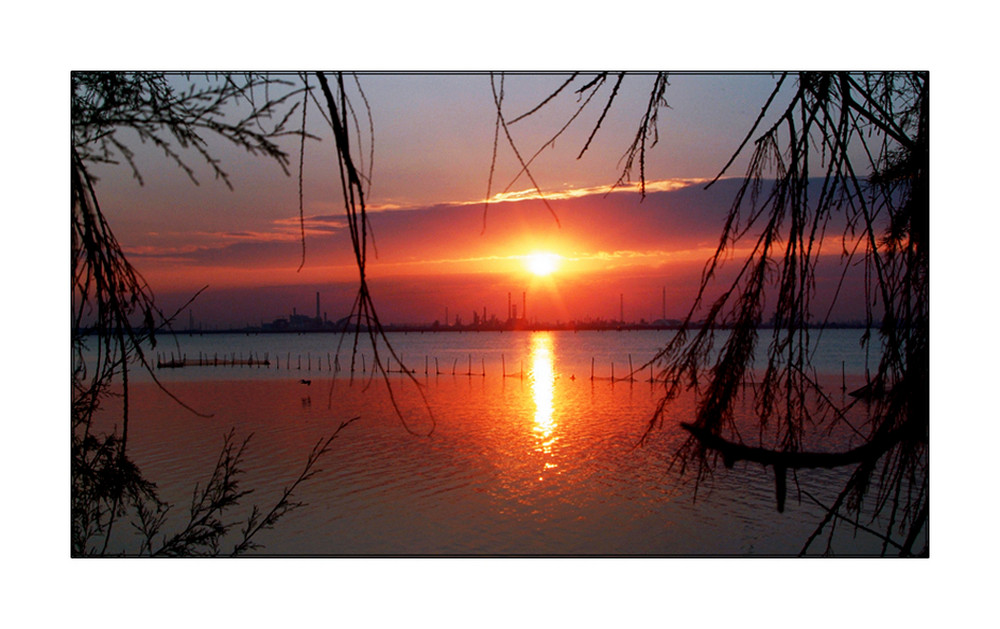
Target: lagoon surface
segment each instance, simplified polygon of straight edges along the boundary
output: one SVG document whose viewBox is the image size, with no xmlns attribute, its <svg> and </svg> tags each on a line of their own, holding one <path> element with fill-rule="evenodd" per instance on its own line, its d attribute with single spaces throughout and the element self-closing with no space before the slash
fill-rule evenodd
<svg viewBox="0 0 1000 629">
<path fill-rule="evenodd" d="M 672 455 L 687 436 L 677 423 L 692 419 L 693 399 L 683 396 L 670 407 L 663 425 L 644 436 L 663 387 L 645 365 L 672 332 L 636 332 L 391 333 L 390 341 L 413 376 L 404 375 L 394 359 L 387 375 L 372 375 L 372 347 L 363 339 L 351 373 L 350 346 L 354 338 L 330 334 L 180 335 L 150 351 L 152 356 L 199 358 L 235 355 L 268 359 L 269 366 L 205 366 L 155 370 L 156 377 L 174 395 L 201 415 L 185 410 L 146 376 L 131 376 L 129 436 L 131 456 L 160 489 L 161 497 L 176 504 L 167 532 L 180 523 L 195 484 L 207 480 L 226 434 L 233 428 L 239 438 L 252 434 L 245 461 L 243 487 L 254 490 L 231 515 L 243 521 L 254 503 L 267 510 L 301 469 L 313 445 L 351 417 L 360 417 L 338 435 L 319 472 L 296 495 L 308 504 L 257 537 L 262 555 L 473 555 L 728 556 L 797 554 L 825 513 L 803 491 L 830 505 L 843 485 L 844 471 L 813 471 L 790 477 L 785 513 L 776 512 L 773 474 L 756 464 L 721 467 L 697 486 L 691 469 L 682 474 Z M 814 361 L 833 398 L 862 383 L 866 360 L 858 329 L 824 331 Z M 875 537 L 842 524 L 832 547 L 841 555 L 879 554 L 882 545 Z M 137 549 L 140 540 L 121 526 L 112 547 L 127 554 Z M 112 399 L 101 416 L 107 426 L 120 421 L 120 409 Z M 847 436 L 832 435 L 825 447 L 845 447 Z M 825 536 L 809 550 L 819 553 L 827 546 Z"/>
</svg>

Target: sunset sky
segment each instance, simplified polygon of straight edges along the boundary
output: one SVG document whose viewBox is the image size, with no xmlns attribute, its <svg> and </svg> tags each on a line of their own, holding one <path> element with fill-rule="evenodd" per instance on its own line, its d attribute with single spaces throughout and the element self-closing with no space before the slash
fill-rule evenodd
<svg viewBox="0 0 1000 629">
<path fill-rule="evenodd" d="M 659 141 L 646 155 L 646 199 L 634 187 L 608 192 L 622 172 L 621 159 L 638 129 L 655 77 L 651 74 L 628 75 L 586 154 L 577 159 L 616 82 L 613 75 L 564 133 L 532 163 L 532 173 L 556 216 L 537 199 L 527 177 L 515 178 L 521 167 L 501 134 L 488 214 L 483 215 L 493 147 L 495 111 L 489 74 L 359 74 L 372 114 L 374 157 L 369 202 L 376 254 L 367 267 L 375 303 L 384 322 L 427 323 L 458 315 L 467 323 L 475 312 L 506 317 L 508 292 L 527 299 L 529 319 L 549 322 L 618 317 L 622 298 L 626 320 L 679 318 L 686 314 L 704 264 L 712 253 L 738 181 L 728 178 L 705 191 L 704 184 L 718 174 L 753 123 L 777 80 L 770 74 L 672 74 L 665 96 L 670 107 L 659 108 Z M 205 285 L 209 287 L 193 305 L 194 320 L 205 327 L 257 325 L 292 313 L 314 314 L 316 291 L 330 320 L 346 316 L 353 300 L 357 275 L 345 222 L 332 139 L 313 104 L 309 128 L 324 139 L 307 144 L 304 169 L 305 265 L 301 271 L 296 140 L 285 145 L 293 160 L 289 177 L 275 164 L 215 143 L 211 148 L 233 180 L 232 192 L 198 163 L 199 156 L 186 154 L 201 184 L 195 185 L 156 149 L 133 142 L 144 183 L 140 186 L 125 164 L 96 168 L 99 198 L 119 240 L 169 312 Z M 582 100 L 572 92 L 590 78 L 582 76 L 536 114 L 509 126 L 520 152 L 527 160 L 570 119 Z M 503 105 L 508 121 L 534 108 L 569 77 L 556 74 L 507 74 Z M 543 277 L 530 272 L 528 255 L 550 253 L 555 269 Z M 368 162 L 369 137 L 361 97 L 351 88 L 365 143 L 360 155 Z M 726 177 L 741 177 L 746 163 L 741 159 L 727 170 Z M 839 311 L 840 318 L 860 317 L 860 306 Z M 638 183 L 638 165 L 630 178 Z"/>
<path fill-rule="evenodd" d="M 539 2 L 473 6 L 467 3 L 300 3 L 231 5 L 182 1 L 171 5 L 108 3 L 86 11 L 53 12 L 50 4 L 10 5 L 5 99 L 8 188 L 12 188 L 5 249 L 7 370 L 9 428 L 9 479 L 30 470 L 34 482 L 9 482 L 9 504 L 22 505 L 38 517 L 12 519 L 10 559 L 25 586 L 14 590 L 12 616 L 58 616 L 84 626 L 106 623 L 106 615 L 87 615 L 96 594 L 114 589 L 121 613 L 149 617 L 149 591 L 185 596 L 177 586 L 212 571 L 219 596 L 157 611 L 163 622 L 264 617 L 302 623 L 330 617 L 329 605 L 287 605 L 287 601 L 327 600 L 336 592 L 336 617 L 369 622 L 373 614 L 407 623 L 416 614 L 431 615 L 440 625 L 461 625 L 501 599 L 513 601 L 509 611 L 548 624 L 635 624 L 663 619 L 659 607 L 639 604 L 672 591 L 678 620 L 700 620 L 707 608 L 725 621 L 743 622 L 781 579 L 787 614 L 811 618 L 858 569 L 854 562 L 809 566 L 807 578 L 788 579 L 785 564 L 734 562 L 687 564 L 682 572 L 647 563 L 466 562 L 459 571 L 446 562 L 356 562 L 332 571 L 327 564 L 199 564 L 190 576 L 181 565 L 140 578 L 114 561 L 84 568 L 66 563 L 67 506 L 51 497 L 65 495 L 69 466 L 65 428 L 71 394 L 44 375 L 70 371 L 67 279 L 70 249 L 66 150 L 69 74 L 73 70 L 132 68 L 338 68 L 393 69 L 677 67 L 696 69 L 844 68 L 932 70 L 932 408 L 935 436 L 936 535 L 943 541 L 933 562 L 879 580 L 879 593 L 842 607 L 845 613 L 885 623 L 937 618 L 939 624 L 983 617 L 988 580 L 970 578 L 984 549 L 982 536 L 968 534 L 968 522 L 990 521 L 993 505 L 980 485 L 996 473 L 984 445 L 997 442 L 994 423 L 982 422 L 970 440 L 964 418 L 982 417 L 994 372 L 991 338 L 968 318 L 993 311 L 994 221 L 988 196 L 996 132 L 970 105 L 994 102 L 988 63 L 995 55 L 994 25 L 980 6 L 903 9 L 896 3 L 762 3 L 583 5 Z M 297 182 L 272 165 L 221 150 L 235 192 L 203 173 L 197 188 L 163 157 L 139 146 L 146 186 L 137 186 L 126 168 L 102 169 L 97 191 L 117 236 L 166 304 L 179 304 L 200 286 L 211 286 L 196 302 L 195 318 L 208 324 L 242 325 L 313 308 L 316 289 L 333 317 L 335 288 L 352 295 L 342 237 L 309 234 L 306 269 L 296 274 L 300 253 L 293 227 L 298 213 Z M 375 165 L 371 204 L 425 207 L 481 200 L 487 190 L 494 118 L 488 77 L 360 77 L 375 117 Z M 735 149 L 773 85 L 771 77 L 673 76 L 660 117 L 660 143 L 649 153 L 649 180 L 713 177 Z M 409 284 L 379 267 L 396 259 L 390 243 L 430 241 L 420 260 L 458 259 L 453 243 L 377 227 L 380 259 L 371 261 L 374 296 L 386 320 L 441 319 L 443 301 L 466 319 L 474 308 L 504 309 L 506 293 L 530 282 L 524 273 L 495 272 L 496 291 L 480 276 L 414 274 Z M 607 186 L 619 178 L 618 160 L 630 142 L 651 80 L 632 76 L 586 156 L 576 160 L 610 85 L 534 168 L 543 191 Z M 627 292 L 626 317 L 659 316 L 661 287 L 676 291 L 697 281 L 700 261 L 686 269 L 646 267 L 631 291 L 611 273 L 549 275 L 568 297 L 570 279 L 583 284 L 579 316 L 614 317 L 618 292 Z M 341 210 L 327 134 L 323 143 L 310 145 L 306 169 L 306 216 L 340 216 Z M 495 231 L 518 228 L 502 205 L 493 205 L 482 237 L 482 208 L 473 202 L 455 240 L 488 251 Z M 542 137 L 520 122 L 512 130 L 531 153 L 566 121 L 568 108 L 546 120 Z M 616 217 L 591 234 L 615 241 L 610 252 L 639 250 L 624 234 L 632 222 Z M 511 112 L 537 101 L 557 79 L 529 90 L 510 77 L 506 93 Z M 556 204 L 563 229 L 555 230 L 544 208 L 531 218 L 554 233 L 589 230 Z M 493 191 L 503 190 L 516 171 L 516 161 L 502 144 Z M 23 332 L 27 316 L 62 334 L 38 349 L 38 334 Z M 626 202 L 654 216 L 669 193 Z M 719 606 L 718 588 L 704 588 L 706 578 L 721 584 L 731 604 Z M 323 255 L 338 258 L 339 272 L 325 275 Z M 248 593 L 260 605 L 217 605 L 218 600 L 246 601 Z M 710 236 L 719 222 L 693 219 Z M 686 237 L 664 221 L 656 232 Z M 922 605 L 885 605 L 918 597 Z M 669 317 L 685 311 L 671 302 Z M 432 288 L 447 295 L 424 299 Z M 725 204 L 706 213 L 719 217 Z"/>
</svg>

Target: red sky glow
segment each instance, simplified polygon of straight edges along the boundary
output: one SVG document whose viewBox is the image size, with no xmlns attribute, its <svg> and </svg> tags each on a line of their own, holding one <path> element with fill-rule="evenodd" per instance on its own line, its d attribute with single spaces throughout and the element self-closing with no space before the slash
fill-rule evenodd
<svg viewBox="0 0 1000 629">
<path fill-rule="evenodd" d="M 630 76 L 587 152 L 578 159 L 604 103 L 587 111 L 553 144 L 546 144 L 579 106 L 574 97 L 510 126 L 524 155 L 545 146 L 530 168 L 548 203 L 542 202 L 509 148 L 499 143 L 487 210 L 483 207 L 489 181 L 495 117 L 489 74 L 387 75 L 358 76 L 372 109 L 373 151 L 359 151 L 372 171 L 368 204 L 372 237 L 367 272 L 381 317 L 389 323 L 427 323 L 458 315 L 469 322 L 473 312 L 506 315 L 508 292 L 528 302 L 528 318 L 545 322 L 617 318 L 621 308 L 629 321 L 684 317 L 694 296 L 704 264 L 718 245 L 719 234 L 745 165 L 738 161 L 719 182 L 707 188 L 748 130 L 776 80 L 768 75 L 682 75 L 672 79 L 666 95 L 670 108 L 660 108 L 659 140 L 646 157 L 646 195 L 640 195 L 637 177 L 611 191 L 621 172 L 620 158 L 631 141 L 649 95 L 652 75 Z M 233 181 L 234 191 L 202 173 L 196 186 L 178 168 L 150 149 L 136 153 L 144 183 L 140 185 L 122 164 L 95 169 L 103 208 L 127 253 L 169 311 L 207 285 L 192 307 L 193 318 L 206 327 L 258 325 L 297 310 L 312 314 L 317 291 L 331 320 L 347 315 L 353 301 L 357 277 L 330 140 L 308 143 L 304 161 L 302 221 L 299 216 L 297 171 L 287 177 L 273 164 L 214 145 Z M 567 78 L 553 75 L 516 75 L 505 78 L 505 113 L 511 117 L 530 109 Z M 529 272 L 524 258 L 538 251 L 559 256 L 559 268 L 543 278 Z M 826 248 L 831 255 L 840 253 L 839 241 Z M 286 150 L 297 158 L 298 146 L 291 143 Z M 305 264 L 300 268 L 305 233 Z"/>
</svg>

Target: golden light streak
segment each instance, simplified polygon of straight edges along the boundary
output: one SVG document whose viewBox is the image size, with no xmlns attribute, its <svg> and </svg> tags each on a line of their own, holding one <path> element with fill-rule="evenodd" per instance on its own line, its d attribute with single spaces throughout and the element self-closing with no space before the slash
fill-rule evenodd
<svg viewBox="0 0 1000 629">
<path fill-rule="evenodd" d="M 560 439 L 554 435 L 557 425 L 554 418 L 554 405 L 555 377 L 552 334 L 548 332 L 534 332 L 531 338 L 531 350 L 532 366 L 530 374 L 531 387 L 535 409 L 533 432 L 536 438 L 535 452 L 551 457 L 553 445 Z M 550 470 L 559 466 L 554 462 L 546 461 L 542 470 Z M 544 478 L 539 476 L 540 482 Z"/>
<path fill-rule="evenodd" d="M 580 198 L 593 195 L 604 195 L 623 192 L 638 193 L 641 189 L 641 184 L 637 182 L 630 182 L 615 186 L 607 186 L 571 187 L 563 189 L 543 191 L 544 198 L 551 201 Z M 712 180 L 703 178 L 680 178 L 664 180 L 646 181 L 645 189 L 647 193 L 679 190 L 694 185 L 701 185 Z M 489 199 L 489 203 L 520 202 L 518 201 L 537 200 L 542 198 L 534 188 L 496 193 Z M 480 200 L 457 202 L 456 205 L 480 205 L 487 200 Z"/>
</svg>

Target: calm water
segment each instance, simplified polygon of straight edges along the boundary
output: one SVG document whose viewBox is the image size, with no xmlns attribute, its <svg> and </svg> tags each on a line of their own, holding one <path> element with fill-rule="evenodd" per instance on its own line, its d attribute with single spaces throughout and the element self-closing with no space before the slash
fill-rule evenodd
<svg viewBox="0 0 1000 629">
<path fill-rule="evenodd" d="M 668 332 L 526 332 L 522 333 L 400 334 L 390 337 L 417 380 L 393 372 L 387 381 L 349 368 L 349 351 L 332 335 L 228 335 L 180 336 L 175 356 L 269 355 L 271 367 L 192 367 L 156 371 L 174 394 L 210 418 L 187 413 L 150 383 L 133 386 L 130 437 L 133 457 L 159 485 L 164 498 L 178 502 L 178 519 L 194 485 L 209 475 L 224 434 L 234 427 L 239 435 L 253 434 L 247 460 L 245 486 L 255 490 L 236 519 L 244 518 L 252 501 L 267 507 L 299 470 L 313 444 L 355 414 L 361 418 L 342 432 L 318 475 L 298 495 L 309 504 L 257 539 L 266 554 L 342 555 L 357 554 L 701 555 L 796 554 L 821 518 L 823 510 L 798 495 L 792 478 L 785 513 L 775 512 L 772 476 L 757 465 L 718 471 L 695 491 L 692 475 L 671 467 L 671 456 L 686 436 L 675 425 L 692 417 L 692 400 L 681 398 L 671 409 L 664 425 L 638 446 L 660 395 L 647 370 L 637 372 L 634 382 L 609 379 L 627 377 L 629 361 L 638 369 L 668 337 Z M 860 330 L 825 331 L 816 362 L 840 397 L 841 367 L 846 368 L 849 386 L 860 381 L 866 358 L 857 345 Z M 798 486 L 829 505 L 838 490 L 838 473 L 812 472 L 798 476 Z M 834 549 L 843 554 L 878 553 L 877 540 L 844 527 Z M 115 541 L 119 548 L 135 547 L 127 534 Z M 366 346 L 364 365 L 370 371 L 372 353 Z M 829 448 L 847 444 L 834 436 Z"/>
<path fill-rule="evenodd" d="M 300 371 L 331 374 L 339 366 L 339 375 L 350 374 L 353 336 L 342 337 L 336 334 L 182 334 L 173 338 L 164 336 L 149 356 L 167 361 L 177 358 L 227 361 L 231 358 L 269 359 L 270 367 L 196 367 L 158 370 L 157 378 L 168 381 L 301 377 Z M 390 333 L 388 338 L 406 366 L 417 374 L 441 372 L 447 374 L 485 373 L 490 376 L 528 371 L 532 353 L 532 332 L 466 332 L 462 333 Z M 610 379 L 613 364 L 616 379 L 628 375 L 630 365 L 636 370 L 653 358 L 673 335 L 668 331 L 617 331 L 546 332 L 553 342 L 552 366 L 560 376 L 590 379 L 592 362 L 596 378 Z M 868 359 L 860 343 L 862 331 L 855 329 L 834 329 L 813 333 L 816 346 L 813 363 L 819 373 L 840 376 L 843 369 L 849 375 L 863 375 L 867 366 L 876 367 L 876 358 Z M 372 367 L 373 354 L 368 338 L 361 338 L 354 368 L 356 374 Z M 760 333 L 757 364 L 763 366 L 771 331 L 765 330 Z M 379 344 L 380 357 L 394 371 L 399 369 L 398 363 L 389 357 L 384 345 Z M 643 371 L 634 377 L 649 380 L 649 371 Z M 137 372 L 134 377 L 145 378 Z"/>
</svg>

